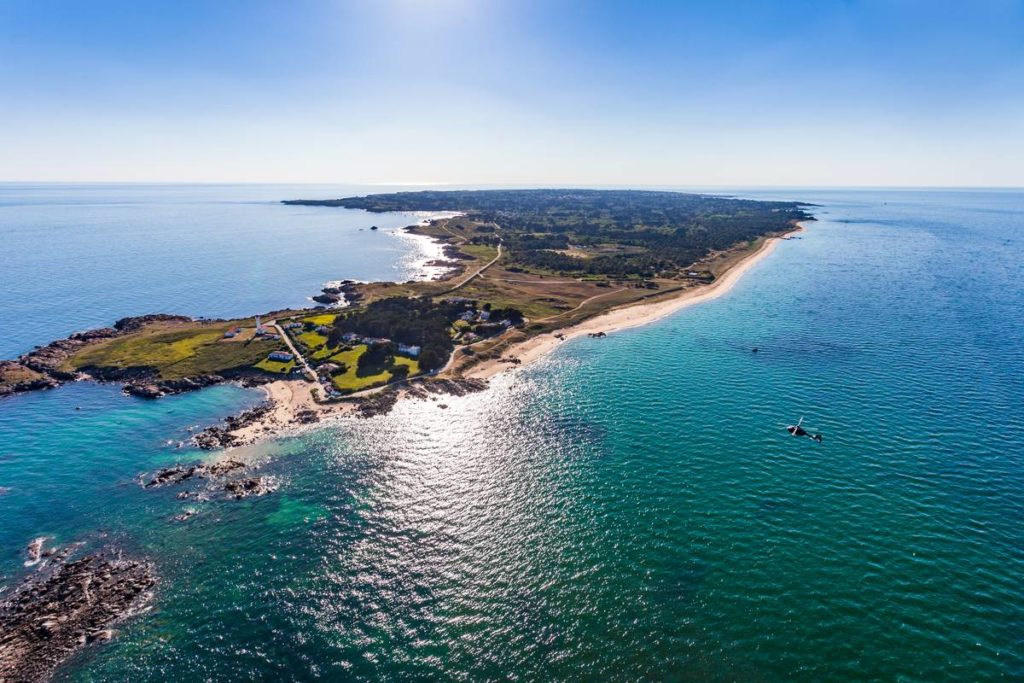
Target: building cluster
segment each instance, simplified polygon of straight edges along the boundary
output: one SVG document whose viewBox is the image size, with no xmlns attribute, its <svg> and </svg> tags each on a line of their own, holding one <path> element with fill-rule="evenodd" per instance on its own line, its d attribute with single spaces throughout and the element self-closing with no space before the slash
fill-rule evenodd
<svg viewBox="0 0 1024 683">
<path fill-rule="evenodd" d="M 341 336 L 342 341 L 351 344 L 365 344 L 368 346 L 381 346 L 391 344 L 392 340 L 385 338 L 358 335 L 358 333 L 346 333 Z M 421 347 L 417 345 L 409 345 L 399 342 L 396 346 L 398 353 L 417 359 L 421 352 Z"/>
</svg>

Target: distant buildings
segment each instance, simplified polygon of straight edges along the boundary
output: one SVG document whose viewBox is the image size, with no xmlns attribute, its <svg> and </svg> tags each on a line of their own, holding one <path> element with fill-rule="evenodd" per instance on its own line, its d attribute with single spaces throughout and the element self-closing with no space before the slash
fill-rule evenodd
<svg viewBox="0 0 1024 683">
<path fill-rule="evenodd" d="M 294 356 L 292 353 L 283 351 L 275 351 L 268 354 L 268 359 L 272 361 L 289 362 L 294 360 Z"/>
</svg>

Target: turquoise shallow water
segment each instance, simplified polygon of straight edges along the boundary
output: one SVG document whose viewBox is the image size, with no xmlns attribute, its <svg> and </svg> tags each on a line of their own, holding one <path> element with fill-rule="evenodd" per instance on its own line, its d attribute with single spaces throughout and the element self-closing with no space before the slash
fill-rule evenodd
<svg viewBox="0 0 1024 683">
<path fill-rule="evenodd" d="M 186 456 L 163 443 L 260 397 L 228 387 L 153 403 L 130 401 L 109 387 L 77 386 L 0 403 L 0 520 L 0 575 L 18 576 L 21 548 L 35 535 L 118 545 L 153 558 L 162 578 L 153 610 L 127 624 L 116 642 L 78 657 L 58 677 L 69 680 L 308 680 L 437 679 L 606 680 L 989 680 L 1024 677 L 1024 198 L 1020 193 L 786 191 L 785 197 L 817 202 L 820 221 L 757 265 L 727 296 L 642 328 L 567 343 L 551 356 L 473 396 L 402 404 L 388 417 L 348 422 L 265 445 L 251 454 L 281 486 L 272 496 L 233 503 L 201 503 L 186 524 L 168 522 L 183 506 L 172 490 L 142 491 L 133 480 L 137 473 Z M 826 435 L 823 445 L 789 437 L 782 428 L 800 417 Z"/>
</svg>

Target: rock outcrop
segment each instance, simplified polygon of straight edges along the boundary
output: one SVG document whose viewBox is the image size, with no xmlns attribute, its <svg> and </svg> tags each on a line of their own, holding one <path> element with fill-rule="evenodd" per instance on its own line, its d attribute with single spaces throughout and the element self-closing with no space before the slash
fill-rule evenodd
<svg viewBox="0 0 1024 683">
<path fill-rule="evenodd" d="M 202 478 L 220 476 L 244 468 L 246 464 L 233 460 L 225 460 L 214 464 L 177 465 L 159 470 L 149 481 L 144 484 L 144 488 L 149 488 L 167 485 L 178 484 L 193 478 Z"/>
<path fill-rule="evenodd" d="M 45 572 L 31 575 L 10 595 L 0 602 L 0 681 L 37 681 L 47 678 L 57 666 L 77 649 L 93 642 L 103 642 L 112 638 L 115 633 L 110 627 L 142 603 L 155 583 L 153 571 L 147 563 L 110 554 L 98 553 L 71 562 L 57 561 Z"/>
<path fill-rule="evenodd" d="M 248 497 L 265 495 L 274 491 L 276 487 L 273 484 L 267 477 L 249 477 L 243 479 L 227 482 L 224 486 L 224 490 L 231 496 L 237 500 Z"/>
<path fill-rule="evenodd" d="M 113 326 L 74 333 L 64 339 L 54 341 L 21 356 L 16 360 L 0 361 L 0 396 L 16 392 L 52 388 L 62 383 L 79 379 L 80 373 L 66 368 L 66 364 L 71 355 L 89 344 L 136 332 L 148 323 L 159 321 L 190 321 L 189 317 L 165 314 L 154 314 L 119 319 Z M 96 368 L 89 373 L 97 379 L 122 381 L 126 379 L 143 377 L 150 373 L 143 367 L 124 371 Z"/>
<path fill-rule="evenodd" d="M 127 394 L 144 398 L 158 398 L 163 396 L 183 393 L 196 390 L 221 383 L 226 380 L 223 376 L 211 374 L 169 380 L 157 380 L 153 381 L 139 380 L 129 382 L 125 384 L 124 391 Z"/>
<path fill-rule="evenodd" d="M 260 405 L 236 415 L 225 418 L 223 426 L 218 425 L 212 426 L 198 433 L 192 437 L 192 443 L 199 448 L 206 450 L 212 450 L 218 448 L 224 448 L 239 445 L 239 441 L 233 432 L 248 426 L 260 420 L 273 410 L 273 404 L 268 402 Z"/>
</svg>

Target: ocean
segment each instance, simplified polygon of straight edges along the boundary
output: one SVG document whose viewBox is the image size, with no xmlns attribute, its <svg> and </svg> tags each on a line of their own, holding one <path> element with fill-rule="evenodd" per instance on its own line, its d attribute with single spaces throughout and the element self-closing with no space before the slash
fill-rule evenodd
<svg viewBox="0 0 1024 683">
<path fill-rule="evenodd" d="M 402 213 L 374 214 L 356 210 L 281 205 L 281 199 L 337 197 L 401 189 L 364 186 L 298 185 L 18 184 L 0 182 L 0 227 L 4 236 L 3 287 L 0 300 L 0 358 L 9 358 L 72 332 L 108 325 L 120 317 L 158 312 L 210 317 L 226 317 L 315 305 L 311 300 L 327 282 L 340 279 L 405 281 L 432 273 L 424 262 L 441 257 L 441 251 L 428 240 L 406 234 L 400 228 L 419 222 L 420 216 Z"/>
<path fill-rule="evenodd" d="M 0 401 L 0 587 L 23 575 L 24 546 L 36 536 L 117 548 L 153 560 L 160 578 L 151 608 L 121 625 L 113 643 L 80 652 L 56 677 L 69 681 L 258 680 L 991 680 L 1024 678 L 1024 195 L 1009 191 L 786 190 L 730 192 L 734 195 L 811 201 L 819 221 L 760 261 L 726 296 L 640 328 L 566 342 L 546 359 L 498 378 L 481 394 L 400 403 L 389 416 L 338 422 L 246 451 L 279 486 L 271 496 L 234 502 L 175 500 L 175 489 L 142 490 L 139 474 L 200 454 L 167 444 L 261 399 L 259 393 L 226 386 L 152 402 L 122 397 L 116 387 L 81 384 Z M 165 307 L 201 315 L 233 314 L 232 293 L 215 291 L 244 271 L 245 255 L 232 256 L 227 274 L 168 259 L 150 266 L 127 311 L 121 299 L 84 296 L 110 276 L 91 256 L 101 242 L 68 236 L 50 255 L 50 276 L 26 285 L 35 251 L 9 250 L 0 315 L 16 332 L 3 343 L 16 351 L 76 328 Z M 330 211 L 248 220 L 297 236 L 314 222 L 333 268 L 319 274 L 295 244 L 280 256 L 310 283 L 354 275 L 373 236 L 339 217 L 334 241 Z M 339 195 L 323 188 L 200 188 L 210 216 L 232 211 L 226 197 L 257 193 L 263 200 L 243 213 L 275 213 L 274 198 Z M 3 229 L 32 231 L 55 222 L 71 233 L 78 204 L 47 201 L 40 215 L 23 206 Z M 200 221 L 170 221 L 170 198 L 152 221 L 179 231 L 167 240 L 200 243 L 211 228 Z M 300 304 L 308 290 L 281 279 L 256 309 Z M 784 427 L 802 418 L 824 443 L 790 437 Z M 192 189 L 149 188 L 195 206 L 204 206 Z M 363 277 L 380 277 L 413 251 L 365 269 Z M 199 295 L 163 288 L 175 273 Z M 16 205 L 18 192 L 61 194 L 54 188 L 11 190 L 4 201 Z M 19 302 L 28 287 L 48 312 Z M 187 507 L 197 514 L 184 523 L 170 520 Z M 132 224 L 148 225 L 143 201 Z M 84 292 L 68 300 L 68 277 Z"/>
</svg>

